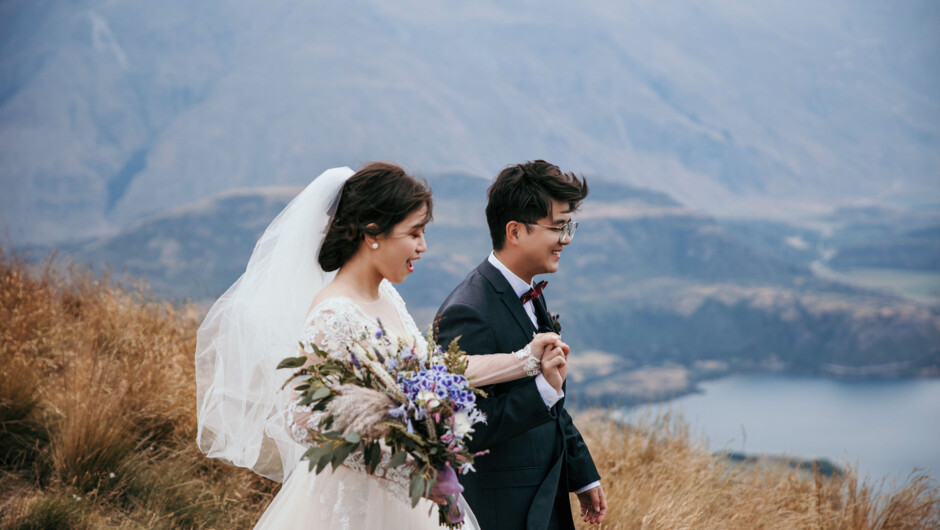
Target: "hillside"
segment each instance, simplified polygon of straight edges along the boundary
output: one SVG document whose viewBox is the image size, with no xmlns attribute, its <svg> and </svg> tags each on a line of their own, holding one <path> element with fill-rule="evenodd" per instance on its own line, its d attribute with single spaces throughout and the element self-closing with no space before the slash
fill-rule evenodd
<svg viewBox="0 0 940 530">
<path fill-rule="evenodd" d="M 123 288 L 76 269 L 63 276 L 50 267 L 27 268 L 23 263 L 0 254 L 0 377 L 5 383 L 0 388 L 0 474 L 0 529 L 36 528 L 251 528 L 279 486 L 248 471 L 203 458 L 195 448 L 193 352 L 198 321 L 192 308 L 165 303 L 137 290 Z M 691 436 L 681 420 L 662 416 L 634 425 L 617 425 L 598 414 L 582 413 L 578 423 L 602 474 L 611 510 L 604 528 L 670 529 L 675 528 L 727 529 L 824 527 L 837 529 L 924 528 L 940 525 L 940 492 L 928 476 L 916 474 L 892 488 L 859 479 L 849 464 L 842 475 L 809 474 L 779 466 L 771 459 L 739 466 L 723 456 L 711 454 Z"/>
</svg>

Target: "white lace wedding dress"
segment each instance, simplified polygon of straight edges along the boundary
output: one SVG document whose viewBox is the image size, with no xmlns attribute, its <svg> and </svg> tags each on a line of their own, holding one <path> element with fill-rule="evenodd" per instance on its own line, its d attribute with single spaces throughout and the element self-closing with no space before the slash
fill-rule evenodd
<svg viewBox="0 0 940 530">
<path fill-rule="evenodd" d="M 347 458 L 343 465 L 334 470 L 329 466 L 319 474 L 309 470 L 306 460 L 297 465 L 257 524 L 256 529 L 367 529 L 406 530 L 439 528 L 437 505 L 424 498 L 413 509 L 408 498 L 409 469 L 405 466 L 390 469 L 385 465 L 390 455 L 383 453 L 383 462 L 372 476 L 366 472 L 361 454 L 356 453 Z M 383 281 L 380 287 L 380 299 L 377 307 L 340 297 L 328 298 L 316 305 L 307 316 L 300 341 L 304 345 L 313 343 L 326 352 L 345 350 L 346 343 L 354 337 L 366 336 L 374 341 L 379 327 L 374 315 L 378 313 L 386 330 L 393 339 L 401 338 L 421 352 L 426 352 L 428 346 L 391 282 Z M 538 360 L 527 352 L 471 356 L 466 375 L 476 387 L 523 377 L 537 370 Z M 294 440 L 309 446 L 307 427 L 318 421 L 309 410 L 293 404 L 292 395 L 286 395 L 284 402 L 290 404 L 285 411 L 286 423 Z M 475 519 L 461 496 L 460 502 L 467 515 L 464 528 L 470 529 L 479 528 Z M 306 352 L 310 356 L 313 352 L 310 347 Z"/>
</svg>

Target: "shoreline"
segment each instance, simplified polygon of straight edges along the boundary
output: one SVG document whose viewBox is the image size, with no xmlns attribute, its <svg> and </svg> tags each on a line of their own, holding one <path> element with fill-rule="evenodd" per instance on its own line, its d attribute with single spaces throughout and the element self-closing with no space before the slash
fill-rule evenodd
<svg viewBox="0 0 940 530">
<path fill-rule="evenodd" d="M 940 479 L 940 460 L 932 444 L 939 432 L 935 423 L 927 420 L 940 413 L 940 379 L 933 377 L 906 377 L 834 378 L 819 374 L 792 374 L 749 372 L 700 382 L 696 389 L 669 400 L 632 401 L 613 399 L 600 411 L 617 423 L 636 426 L 673 422 L 692 433 L 715 454 L 726 456 L 738 453 L 737 459 L 752 462 L 780 457 L 784 462 L 829 465 L 879 479 L 896 482 L 916 469 L 924 471 L 935 480 Z M 575 400 L 575 406 L 584 406 L 583 400 Z"/>
<path fill-rule="evenodd" d="M 631 408 L 639 406 L 660 404 L 692 395 L 704 393 L 701 383 L 736 377 L 771 376 L 795 378 L 810 378 L 841 382 L 908 381 L 930 379 L 940 379 L 940 367 L 928 366 L 912 371 L 910 361 L 856 367 L 827 363 L 814 370 L 790 370 L 776 366 L 744 367 L 732 368 L 723 361 L 702 361 L 706 363 L 723 363 L 722 369 L 705 369 L 669 363 L 657 366 L 646 366 L 625 370 L 610 369 L 603 373 L 588 373 L 573 377 L 570 384 L 572 393 L 571 402 L 576 406 L 609 408 L 613 406 Z M 572 363 L 572 368 L 579 368 L 578 364 Z"/>
</svg>

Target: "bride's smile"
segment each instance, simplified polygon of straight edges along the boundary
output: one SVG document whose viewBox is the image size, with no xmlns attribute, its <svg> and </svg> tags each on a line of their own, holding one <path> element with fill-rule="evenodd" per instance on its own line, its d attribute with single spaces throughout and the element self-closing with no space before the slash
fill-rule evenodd
<svg viewBox="0 0 940 530">
<path fill-rule="evenodd" d="M 387 236 L 381 235 L 375 238 L 376 249 L 370 243 L 366 249 L 374 258 L 375 266 L 383 277 L 394 283 L 400 283 L 411 273 L 416 269 L 414 264 L 427 249 L 424 231 L 429 219 L 427 207 L 423 206 L 406 216 L 404 220 L 397 224 Z"/>
</svg>

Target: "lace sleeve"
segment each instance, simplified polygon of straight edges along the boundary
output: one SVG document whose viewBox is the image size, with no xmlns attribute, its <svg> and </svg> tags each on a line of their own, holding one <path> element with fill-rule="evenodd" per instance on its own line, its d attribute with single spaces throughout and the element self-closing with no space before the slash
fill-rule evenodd
<svg viewBox="0 0 940 530">
<path fill-rule="evenodd" d="M 528 344 L 524 349 L 513 353 L 505 354 L 471 355 L 466 357 L 468 361 L 466 375 L 471 385 L 480 387 L 513 380 L 529 376 L 534 376 L 540 374 L 540 358 L 531 354 Z"/>
<path fill-rule="evenodd" d="M 351 302 L 342 299 L 334 298 L 325 301 L 317 306 L 307 318 L 300 339 L 300 344 L 305 354 L 315 361 L 316 357 L 313 344 L 329 355 L 340 355 L 347 350 L 350 345 L 359 338 L 377 330 L 377 325 L 366 321 L 356 313 L 355 309 L 350 307 Z"/>
<path fill-rule="evenodd" d="M 308 363 L 317 363 L 320 359 L 313 347 L 314 345 L 328 355 L 339 355 L 347 349 L 355 338 L 367 334 L 366 323 L 359 319 L 338 299 L 328 299 L 316 307 L 306 319 L 298 346 L 309 359 Z M 324 416 L 324 412 L 312 412 L 312 406 L 302 406 L 297 403 L 298 397 L 292 386 L 284 390 L 288 392 L 287 424 L 293 440 L 305 446 L 310 446 L 310 430 L 315 429 Z"/>
</svg>

